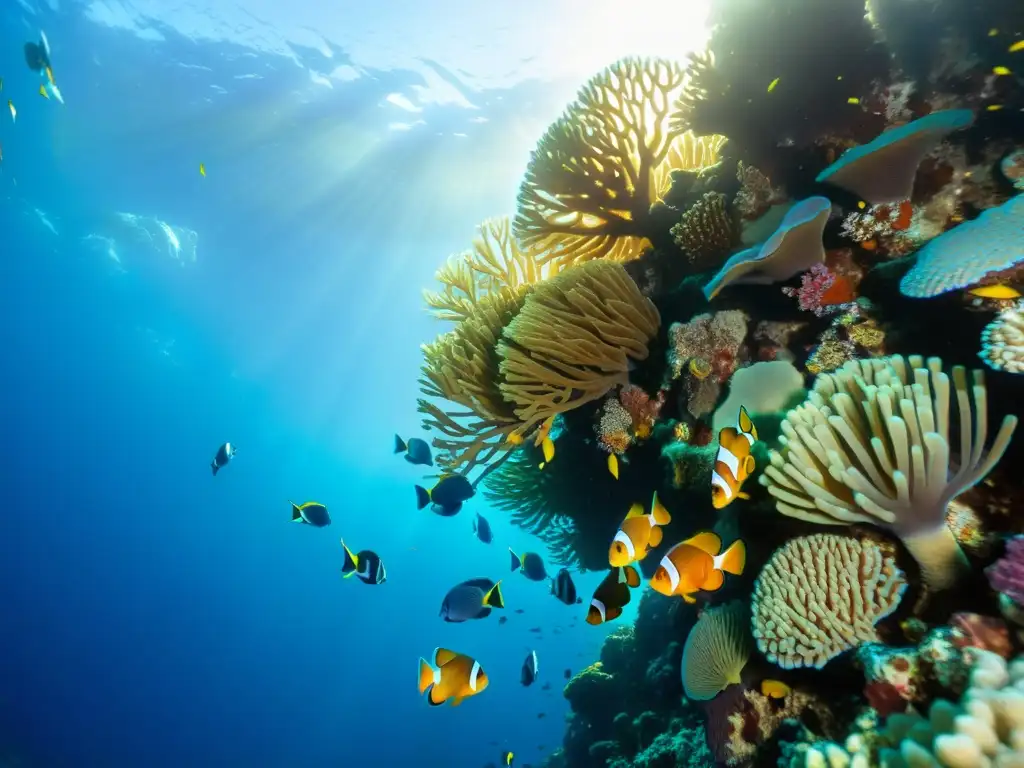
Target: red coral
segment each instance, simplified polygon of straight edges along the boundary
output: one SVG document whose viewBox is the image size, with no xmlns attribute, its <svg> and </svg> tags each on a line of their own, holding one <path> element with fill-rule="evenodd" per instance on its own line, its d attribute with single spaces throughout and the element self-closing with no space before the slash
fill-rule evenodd
<svg viewBox="0 0 1024 768">
<path fill-rule="evenodd" d="M 967 612 L 954 613 L 949 624 L 956 630 L 953 639 L 954 644 L 959 648 L 973 647 L 983 649 L 999 655 L 1005 659 L 1009 659 L 1012 651 L 1008 628 L 1004 621 L 1000 619 Z"/>
<path fill-rule="evenodd" d="M 1018 604 L 1024 604 L 1024 536 L 1017 536 L 1007 542 L 1005 556 L 986 569 L 986 574 L 993 589 L 1004 594 Z"/>
<path fill-rule="evenodd" d="M 846 278 L 835 274 L 824 264 L 818 263 L 801 276 L 801 284 L 799 288 L 784 287 L 782 291 L 785 295 L 797 298 L 799 308 L 804 311 L 810 311 L 819 317 L 829 314 L 835 306 L 847 303 L 854 298 L 852 285 Z"/>
<path fill-rule="evenodd" d="M 868 683 L 865 687 L 864 693 L 870 705 L 883 717 L 905 711 L 908 703 L 898 688 L 894 684 L 879 680 Z"/>
</svg>

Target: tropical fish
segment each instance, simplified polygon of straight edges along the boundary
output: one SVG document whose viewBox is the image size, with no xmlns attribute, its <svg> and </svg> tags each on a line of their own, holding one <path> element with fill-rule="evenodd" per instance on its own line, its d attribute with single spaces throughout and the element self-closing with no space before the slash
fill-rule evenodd
<svg viewBox="0 0 1024 768">
<path fill-rule="evenodd" d="M 8 107 L 12 118 L 12 122 L 16 122 L 17 112 L 15 105 L 12 100 L 8 100 Z"/>
<path fill-rule="evenodd" d="M 455 623 L 487 617 L 493 608 L 504 608 L 504 602 L 499 583 L 484 577 L 465 581 L 450 589 L 443 600 L 439 614 L 444 621 Z"/>
<path fill-rule="evenodd" d="M 724 552 L 720 554 L 722 545 L 721 538 L 713 532 L 701 532 L 672 548 L 663 558 L 650 583 L 654 590 L 666 596 L 681 595 L 687 603 L 696 603 L 693 594 L 699 591 L 714 591 L 720 588 L 724 582 L 724 571 L 739 576 L 744 570 L 746 553 L 743 541 L 738 539 Z"/>
<path fill-rule="evenodd" d="M 856 97 L 850 97 L 847 99 L 847 103 L 852 105 L 856 105 L 860 104 L 860 99 Z"/>
<path fill-rule="evenodd" d="M 526 553 L 521 557 L 516 554 L 510 547 L 509 551 L 511 558 L 511 570 L 514 571 L 518 570 L 531 581 L 544 581 L 547 577 L 543 560 L 540 555 L 530 552 Z"/>
<path fill-rule="evenodd" d="M 577 590 L 569 572 L 566 568 L 562 568 L 558 572 L 552 582 L 551 590 L 557 599 L 567 605 L 572 605 L 580 603 L 581 599 L 577 597 Z"/>
<path fill-rule="evenodd" d="M 713 506 L 717 509 L 724 508 L 737 498 L 749 499 L 749 495 L 741 490 L 744 482 L 756 468 L 756 463 L 750 452 L 751 446 L 758 440 L 756 428 L 743 406 L 740 406 L 737 427 L 724 427 L 719 434 L 719 447 L 711 479 L 711 494 Z"/>
<path fill-rule="evenodd" d="M 782 78 L 777 77 L 771 81 L 768 86 L 767 91 L 769 93 L 773 92 L 776 87 Z"/>
<path fill-rule="evenodd" d="M 344 552 L 344 560 L 341 570 L 345 579 L 354 575 L 366 584 L 377 585 L 384 583 L 387 578 L 385 568 L 381 559 L 375 552 L 368 550 L 362 550 L 357 554 L 353 554 L 342 538 L 340 542 Z"/>
<path fill-rule="evenodd" d="M 509 617 L 505 616 L 501 616 L 498 621 L 499 625 L 507 623 Z"/>
<path fill-rule="evenodd" d="M 331 524 L 331 520 L 327 510 L 326 506 L 317 502 L 307 502 L 301 505 L 297 505 L 292 501 L 292 521 L 307 524 L 316 527 L 324 527 Z"/>
<path fill-rule="evenodd" d="M 507 768 L 512 768 L 514 759 L 514 754 L 510 751 L 505 751 L 501 753 L 501 765 Z"/>
<path fill-rule="evenodd" d="M 206 176 L 206 171 L 205 164 L 201 162 L 199 165 L 199 171 L 201 176 L 205 178 Z"/>
<path fill-rule="evenodd" d="M 434 487 L 429 491 L 419 485 L 415 486 L 418 509 L 422 509 L 430 504 L 433 512 L 442 516 L 451 516 L 457 514 L 462 508 L 463 502 L 473 497 L 475 492 L 471 484 L 462 474 L 449 474 L 442 477 Z"/>
<path fill-rule="evenodd" d="M 774 699 L 784 699 L 791 691 L 790 687 L 784 683 L 778 680 L 766 679 L 761 682 L 760 689 L 762 694 L 767 697 Z"/>
<path fill-rule="evenodd" d="M 1004 76 L 1012 74 L 1011 70 L 1004 66 L 995 66 L 992 70 L 993 74 L 1000 76 Z"/>
<path fill-rule="evenodd" d="M 550 435 L 555 416 L 549 416 L 542 424 L 538 431 L 534 441 L 534 446 L 541 446 L 544 458 L 544 460 L 540 465 L 541 470 L 555 457 L 555 448 L 554 443 Z"/>
<path fill-rule="evenodd" d="M 614 567 L 625 566 L 645 558 L 649 550 L 658 546 L 664 537 L 660 526 L 671 523 L 671 517 L 668 511 L 659 501 L 655 491 L 652 501 L 650 514 L 645 514 L 642 504 L 637 503 L 633 504 L 616 534 L 609 548 L 609 564 Z"/>
<path fill-rule="evenodd" d="M 536 681 L 539 671 L 538 659 L 536 651 L 531 651 L 527 656 L 522 666 L 521 673 L 521 685 L 528 687 Z"/>
<path fill-rule="evenodd" d="M 1024 40 L 1014 42 L 1009 48 L 1008 51 L 1012 53 L 1024 50 Z"/>
<path fill-rule="evenodd" d="M 419 693 L 425 696 L 430 706 L 438 706 L 448 702 L 453 706 L 458 706 L 467 698 L 485 690 L 489 682 L 486 674 L 478 662 L 468 656 L 439 647 L 434 650 L 431 662 L 420 657 L 419 668 Z"/>
<path fill-rule="evenodd" d="M 624 606 L 629 603 L 631 598 L 630 589 L 639 586 L 641 580 L 638 571 L 632 566 L 612 568 L 595 591 L 588 610 L 586 619 L 587 623 L 595 626 L 618 617 L 622 614 Z"/>
<path fill-rule="evenodd" d="M 1022 294 L 1015 287 L 1002 283 L 975 287 L 968 290 L 968 293 L 979 298 L 988 298 L 1002 300 L 1010 300 L 1020 298 Z"/>
<path fill-rule="evenodd" d="M 394 437 L 394 454 L 405 453 L 404 459 L 412 464 L 417 465 L 433 466 L 433 462 L 431 450 L 429 444 L 425 441 L 419 438 L 410 438 L 406 443 L 397 433 Z"/>
<path fill-rule="evenodd" d="M 487 520 L 477 512 L 473 522 L 473 530 L 479 540 L 486 544 L 490 544 L 493 540 L 493 534 L 490 526 Z"/>
<path fill-rule="evenodd" d="M 613 453 L 608 455 L 607 464 L 608 469 L 613 478 L 617 480 L 619 479 L 619 463 L 617 455 Z"/>
<path fill-rule="evenodd" d="M 219 447 L 211 463 L 212 474 L 216 476 L 219 470 L 225 466 L 234 458 L 237 449 L 229 441 Z"/>
<path fill-rule="evenodd" d="M 524 440 L 523 436 L 517 431 L 513 431 L 507 436 L 506 441 L 509 445 L 518 446 L 523 444 Z"/>
<path fill-rule="evenodd" d="M 40 32 L 40 40 L 38 43 L 34 42 L 25 43 L 23 48 L 25 61 L 29 69 L 38 74 L 42 74 L 51 67 L 50 56 L 50 50 L 46 36 L 44 32 Z"/>
<path fill-rule="evenodd" d="M 45 85 L 40 85 L 38 91 L 39 95 L 49 100 L 50 98 Z"/>
</svg>

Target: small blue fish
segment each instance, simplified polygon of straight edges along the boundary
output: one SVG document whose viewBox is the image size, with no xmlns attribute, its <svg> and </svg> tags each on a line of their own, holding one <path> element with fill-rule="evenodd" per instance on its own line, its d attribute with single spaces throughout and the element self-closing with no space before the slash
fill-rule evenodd
<svg viewBox="0 0 1024 768">
<path fill-rule="evenodd" d="M 418 509 L 422 509 L 431 504 L 432 511 L 443 516 L 451 516 L 461 510 L 463 503 L 474 496 L 475 492 L 472 485 L 463 475 L 455 474 L 451 474 L 443 476 L 430 491 L 418 485 L 415 487 Z"/>
<path fill-rule="evenodd" d="M 344 553 L 344 560 L 341 570 L 345 579 L 354 575 L 366 584 L 377 585 L 384 583 L 387 578 L 385 568 L 381 559 L 375 552 L 368 550 L 362 550 L 357 554 L 353 554 L 342 538 L 341 543 Z"/>
<path fill-rule="evenodd" d="M 487 520 L 481 515 L 478 512 L 473 522 L 473 530 L 479 540 L 486 544 L 490 544 L 493 540 L 493 536 L 491 528 Z"/>
<path fill-rule="evenodd" d="M 566 568 L 562 568 L 558 572 L 556 576 L 552 581 L 551 592 L 560 601 L 567 605 L 574 605 L 582 602 L 578 596 L 576 588 L 569 572 Z"/>
<path fill-rule="evenodd" d="M 536 651 L 531 651 L 524 661 L 521 672 L 521 684 L 527 688 L 535 682 L 539 673 L 539 665 Z"/>
<path fill-rule="evenodd" d="M 433 462 L 431 450 L 428 444 L 423 440 L 419 438 L 410 438 L 406 443 L 400 436 L 396 434 L 394 438 L 395 442 L 394 449 L 395 454 L 401 453 L 405 454 L 404 458 L 411 464 L 418 465 L 433 466 Z"/>
<path fill-rule="evenodd" d="M 307 524 L 318 528 L 327 526 L 331 524 L 331 520 L 327 510 L 326 506 L 317 502 L 307 502 L 301 505 L 297 505 L 291 502 L 292 510 L 292 521 Z"/>
<path fill-rule="evenodd" d="M 513 571 L 519 570 L 527 579 L 534 581 L 543 581 L 548 578 L 546 572 L 543 560 L 540 555 L 530 552 L 525 554 L 521 557 L 516 554 L 510 547 L 511 569 Z"/>
</svg>

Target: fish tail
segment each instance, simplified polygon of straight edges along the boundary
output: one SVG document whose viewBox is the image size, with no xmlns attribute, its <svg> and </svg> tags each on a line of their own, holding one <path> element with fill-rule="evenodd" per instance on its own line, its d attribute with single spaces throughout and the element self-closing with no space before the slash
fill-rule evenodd
<svg viewBox="0 0 1024 768">
<path fill-rule="evenodd" d="M 505 606 L 503 595 L 500 588 L 500 580 L 484 595 L 483 604 L 490 607 L 503 609 Z"/>
<path fill-rule="evenodd" d="M 407 451 L 408 446 L 407 445 L 398 434 L 395 434 L 394 439 L 394 453 L 396 454 L 401 453 Z"/>
<path fill-rule="evenodd" d="M 519 556 L 509 547 L 509 551 L 511 559 L 511 569 L 513 572 L 518 570 L 522 567 L 522 562 Z"/>
<path fill-rule="evenodd" d="M 424 488 L 416 484 L 415 489 L 417 500 L 417 508 L 420 510 L 424 509 L 430 502 L 430 492 Z"/>
<path fill-rule="evenodd" d="M 212 461 L 211 464 L 212 473 L 215 477 L 217 475 L 219 468 L 216 463 L 216 461 Z"/>
<path fill-rule="evenodd" d="M 653 496 L 651 513 L 654 519 L 655 524 L 660 525 L 668 525 L 671 521 L 671 516 L 666 507 L 660 502 L 656 490 Z"/>
<path fill-rule="evenodd" d="M 302 522 L 302 518 L 301 511 L 300 507 L 293 502 L 290 502 L 292 509 L 292 516 L 291 518 L 292 522 Z"/>
<path fill-rule="evenodd" d="M 358 568 L 358 557 L 352 553 L 342 538 L 340 542 L 344 552 L 344 561 L 342 567 L 342 573 L 348 575 L 354 573 Z"/>
<path fill-rule="evenodd" d="M 419 673 L 418 677 L 419 693 L 423 696 L 435 683 L 435 671 L 428 661 L 421 657 L 419 658 Z"/>
<path fill-rule="evenodd" d="M 717 567 L 726 572 L 736 575 L 742 575 L 745 566 L 746 558 L 746 548 L 742 539 L 737 539 L 734 543 L 727 548 L 726 551 L 719 556 L 720 562 L 716 563 Z"/>
</svg>

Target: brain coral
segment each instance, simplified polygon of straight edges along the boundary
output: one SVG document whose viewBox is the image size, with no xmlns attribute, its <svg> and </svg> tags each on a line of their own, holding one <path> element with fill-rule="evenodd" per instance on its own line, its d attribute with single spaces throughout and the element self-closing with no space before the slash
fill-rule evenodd
<svg viewBox="0 0 1024 768">
<path fill-rule="evenodd" d="M 694 700 L 710 700 L 729 685 L 741 682 L 741 673 L 754 649 L 750 634 L 749 611 L 741 601 L 734 601 L 727 605 L 706 610 L 689 633 L 684 647 L 681 665 L 683 687 L 687 697 Z"/>
<path fill-rule="evenodd" d="M 759 575 L 754 589 L 752 627 L 758 647 L 769 660 L 784 668 L 809 667 L 821 668 L 834 657 L 862 643 L 878 639 L 874 625 L 897 607 L 907 584 L 896 563 L 875 544 L 837 535 L 819 534 L 792 540 L 775 552 Z"/>
</svg>

